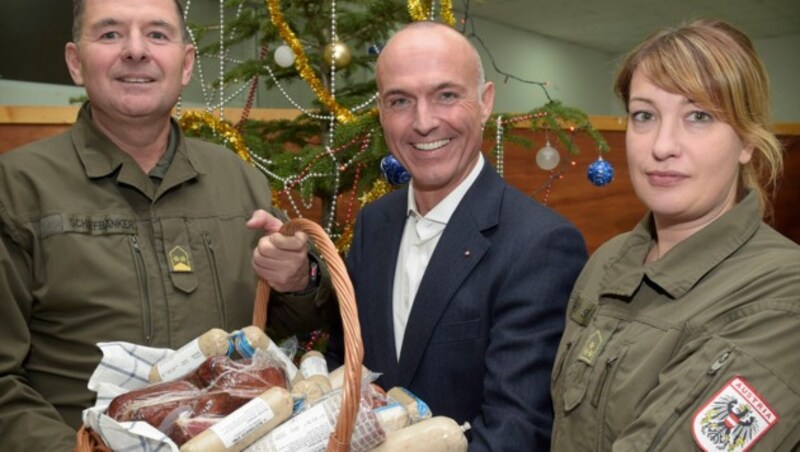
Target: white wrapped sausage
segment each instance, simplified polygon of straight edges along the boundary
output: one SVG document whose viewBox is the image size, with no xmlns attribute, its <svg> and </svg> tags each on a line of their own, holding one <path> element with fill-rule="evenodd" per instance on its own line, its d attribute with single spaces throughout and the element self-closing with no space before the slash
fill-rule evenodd
<svg viewBox="0 0 800 452">
<path fill-rule="evenodd" d="M 238 452 L 245 448 L 283 422 L 291 416 L 293 407 L 293 400 L 288 391 L 279 387 L 273 387 L 236 410 L 220 421 L 186 443 L 180 448 L 181 452 Z"/>
<path fill-rule="evenodd" d="M 442 416 L 437 416 L 424 420 L 388 434 L 385 441 L 371 452 L 404 452 L 408 451 L 421 452 L 466 452 L 468 444 L 462 428 L 452 419 Z M 464 428 L 469 428 L 467 423 Z"/>
<path fill-rule="evenodd" d="M 292 394 L 296 396 L 301 397 L 309 404 L 313 403 L 332 390 L 332 387 L 328 375 L 327 365 L 324 356 L 318 351 L 311 350 L 305 353 L 301 359 L 300 364 L 300 372 L 302 379 L 297 379 L 292 386 Z"/>
<path fill-rule="evenodd" d="M 290 382 L 294 381 L 297 377 L 298 373 L 297 367 L 280 347 L 273 342 L 261 329 L 255 326 L 248 326 L 233 333 L 234 343 L 237 352 L 243 357 L 248 358 L 253 356 L 256 350 L 263 350 L 269 353 L 283 364 Z"/>
<path fill-rule="evenodd" d="M 170 356 L 160 361 L 153 366 L 148 377 L 151 383 L 175 380 L 191 372 L 210 357 L 228 355 L 233 352 L 233 345 L 227 332 L 217 328 L 213 328 L 197 338 L 183 346 Z"/>
</svg>

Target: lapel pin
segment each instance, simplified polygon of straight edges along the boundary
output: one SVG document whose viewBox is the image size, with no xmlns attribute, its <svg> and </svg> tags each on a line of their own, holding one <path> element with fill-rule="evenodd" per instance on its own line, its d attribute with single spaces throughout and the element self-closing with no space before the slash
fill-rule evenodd
<svg viewBox="0 0 800 452">
<path fill-rule="evenodd" d="M 464 255 L 465 257 L 469 257 L 471 254 L 470 250 L 465 250 Z"/>
</svg>

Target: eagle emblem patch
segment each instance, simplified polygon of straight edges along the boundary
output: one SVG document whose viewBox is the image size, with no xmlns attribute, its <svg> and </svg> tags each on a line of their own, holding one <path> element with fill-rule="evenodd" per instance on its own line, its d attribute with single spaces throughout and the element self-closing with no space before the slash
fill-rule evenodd
<svg viewBox="0 0 800 452">
<path fill-rule="evenodd" d="M 692 424 L 692 430 L 695 441 L 703 451 L 723 451 L 727 452 L 746 451 L 751 447 L 770 429 L 778 422 L 779 416 L 753 388 L 745 379 L 740 376 L 736 376 L 729 381 L 695 413 Z"/>
</svg>

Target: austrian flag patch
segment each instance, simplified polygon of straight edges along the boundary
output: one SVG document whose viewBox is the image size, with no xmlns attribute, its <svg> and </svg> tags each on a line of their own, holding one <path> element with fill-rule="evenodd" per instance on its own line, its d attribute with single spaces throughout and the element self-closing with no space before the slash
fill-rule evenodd
<svg viewBox="0 0 800 452">
<path fill-rule="evenodd" d="M 745 379 L 740 376 L 736 376 L 729 381 L 696 412 L 692 424 L 692 430 L 695 441 L 703 451 L 724 451 L 728 452 L 748 450 L 771 428 L 778 422 L 779 416 L 753 388 Z"/>
</svg>

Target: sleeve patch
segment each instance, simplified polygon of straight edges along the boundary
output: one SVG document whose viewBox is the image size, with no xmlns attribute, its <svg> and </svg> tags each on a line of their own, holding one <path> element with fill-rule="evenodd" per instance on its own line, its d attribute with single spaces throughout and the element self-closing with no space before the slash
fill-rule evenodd
<svg viewBox="0 0 800 452">
<path fill-rule="evenodd" d="M 735 376 L 730 380 L 718 391 L 695 413 L 692 423 L 692 433 L 697 444 L 703 451 L 718 451 L 722 450 L 730 452 L 748 450 L 769 430 L 778 422 L 779 416 L 743 377 Z"/>
</svg>

